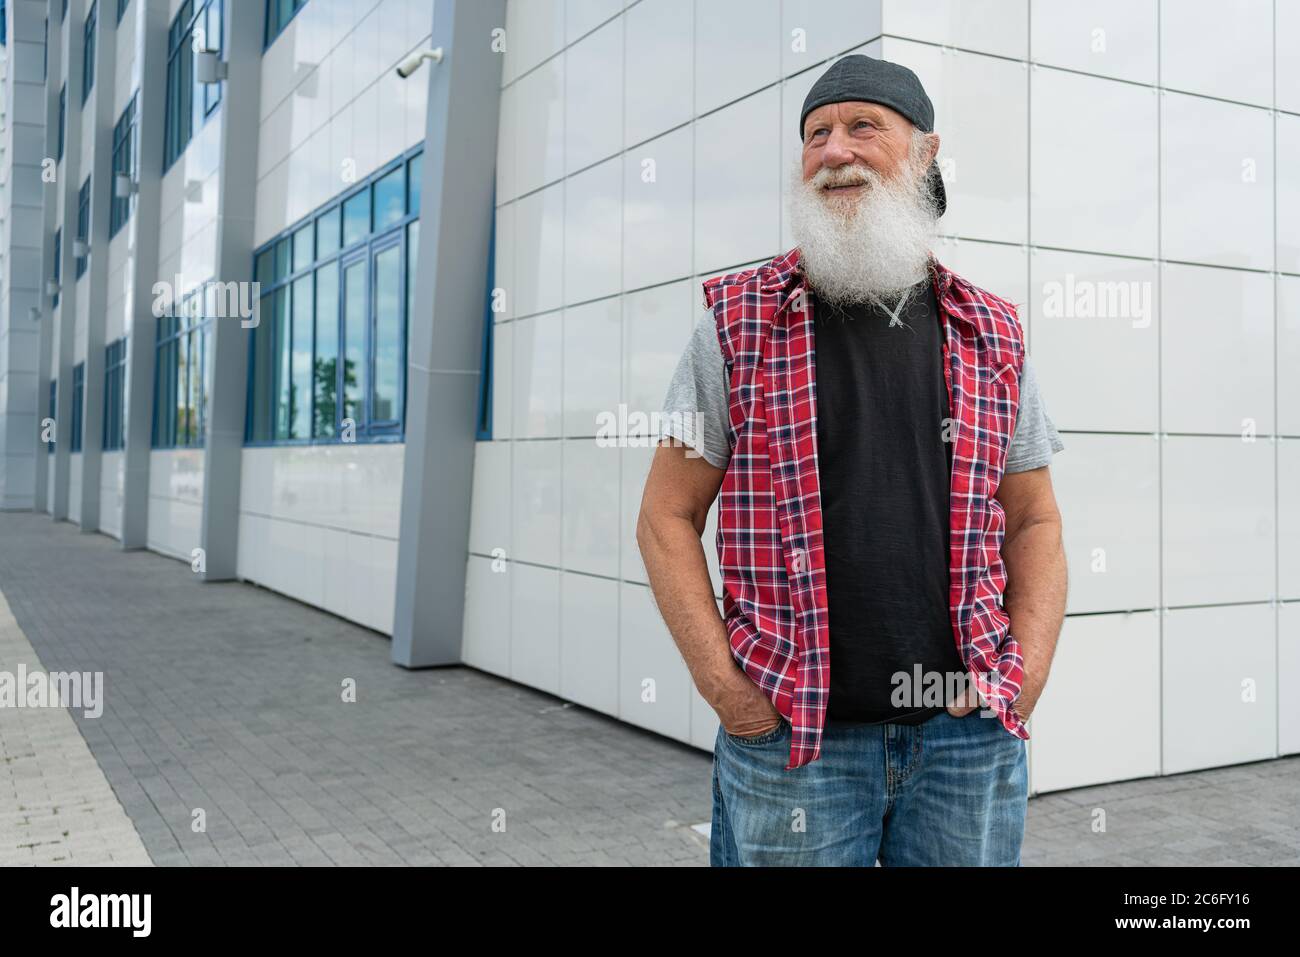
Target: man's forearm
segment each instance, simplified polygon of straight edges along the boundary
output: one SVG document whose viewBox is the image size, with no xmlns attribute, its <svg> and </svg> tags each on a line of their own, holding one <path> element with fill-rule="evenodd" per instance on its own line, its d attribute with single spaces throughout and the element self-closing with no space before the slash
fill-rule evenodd
<svg viewBox="0 0 1300 957">
<path fill-rule="evenodd" d="M 732 657 L 724 623 L 718 610 L 699 533 L 689 520 L 681 518 L 648 519 L 643 517 L 637 528 L 637 538 L 656 603 L 701 695 L 713 705 L 737 687 L 736 678 L 747 681 Z"/>
<path fill-rule="evenodd" d="M 1032 710 L 1046 683 L 1065 611 L 1067 588 L 1067 566 L 1063 548 L 1060 522 L 1041 521 L 1027 524 L 1005 542 L 1002 553 L 1008 579 L 1005 595 L 1005 608 L 1010 619 L 1010 630 L 1020 644 L 1024 666 L 1024 681 L 1019 708 L 1024 715 Z"/>
</svg>

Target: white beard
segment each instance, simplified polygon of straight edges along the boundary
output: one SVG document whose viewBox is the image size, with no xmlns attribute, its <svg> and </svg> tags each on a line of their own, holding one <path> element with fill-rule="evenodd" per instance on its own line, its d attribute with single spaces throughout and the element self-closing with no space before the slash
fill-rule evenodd
<svg viewBox="0 0 1300 957">
<path fill-rule="evenodd" d="M 888 299 L 892 308 L 899 296 L 925 278 L 938 216 L 923 172 L 910 165 L 896 178 L 887 179 L 865 165 L 820 170 L 806 183 L 797 162 L 790 191 L 789 210 L 791 230 L 801 250 L 804 271 L 817 297 L 840 307 Z M 864 179 L 870 184 L 856 196 L 842 198 L 823 192 L 822 185 Z"/>
</svg>

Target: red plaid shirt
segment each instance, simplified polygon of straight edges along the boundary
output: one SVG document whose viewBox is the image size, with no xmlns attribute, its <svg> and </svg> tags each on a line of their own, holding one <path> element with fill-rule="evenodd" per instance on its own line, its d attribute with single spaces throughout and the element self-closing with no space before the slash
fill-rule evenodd
<svg viewBox="0 0 1300 957">
<path fill-rule="evenodd" d="M 816 382 L 812 304 L 796 248 L 756 268 L 710 279 L 704 283 L 705 304 L 714 311 L 729 381 L 729 437 L 732 453 L 719 495 L 717 543 L 724 586 L 724 616 L 734 657 L 793 727 L 788 771 L 818 759 L 829 691 L 829 626 L 818 470 Z M 1012 735 L 1029 738 L 1023 722 L 1011 707 L 1023 683 L 1022 658 L 1001 603 L 1007 575 L 1000 555 L 1006 517 L 995 498 L 1015 424 L 1024 351 L 1015 306 L 963 280 L 931 258 L 931 273 L 944 324 L 944 371 L 953 422 L 949 434 L 954 443 L 950 487 L 950 612 L 956 646 L 978 692 Z"/>
</svg>

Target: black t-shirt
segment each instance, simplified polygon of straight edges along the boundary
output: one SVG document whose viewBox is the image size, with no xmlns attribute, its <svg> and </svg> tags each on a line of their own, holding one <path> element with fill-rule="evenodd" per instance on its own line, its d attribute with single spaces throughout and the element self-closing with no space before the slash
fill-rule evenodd
<svg viewBox="0 0 1300 957">
<path fill-rule="evenodd" d="M 951 445 L 943 440 L 949 405 L 942 366 L 942 326 L 932 283 L 927 279 L 895 317 L 876 304 L 844 310 L 814 301 L 819 470 L 829 613 L 830 677 L 828 721 L 919 724 L 942 711 L 942 707 L 893 706 L 895 673 L 964 673 L 949 617 L 949 496 Z"/>
</svg>

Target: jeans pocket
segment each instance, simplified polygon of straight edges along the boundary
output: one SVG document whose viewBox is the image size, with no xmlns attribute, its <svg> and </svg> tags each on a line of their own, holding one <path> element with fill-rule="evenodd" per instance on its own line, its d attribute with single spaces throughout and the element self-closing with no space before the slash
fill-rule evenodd
<svg viewBox="0 0 1300 957">
<path fill-rule="evenodd" d="M 754 736 L 743 736 L 735 735 L 729 732 L 724 732 L 729 740 L 739 745 L 749 747 L 757 747 L 773 743 L 783 737 L 786 730 L 789 726 L 784 717 L 779 717 L 777 726 L 770 730 Z"/>
</svg>

